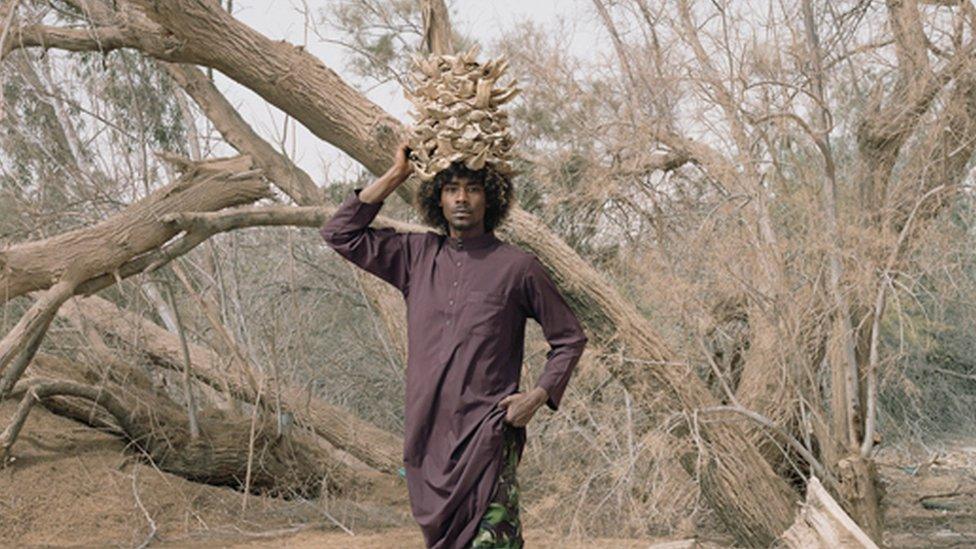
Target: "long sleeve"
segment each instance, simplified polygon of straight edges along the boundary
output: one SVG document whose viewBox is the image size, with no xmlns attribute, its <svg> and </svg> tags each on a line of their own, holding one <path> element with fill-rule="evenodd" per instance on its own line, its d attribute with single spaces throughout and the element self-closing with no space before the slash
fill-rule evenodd
<svg viewBox="0 0 976 549">
<path fill-rule="evenodd" d="M 328 245 L 345 258 L 361 268 L 375 275 L 399 289 L 402 293 L 406 293 L 408 285 L 409 260 L 406 236 L 388 228 L 378 229 L 368 227 L 382 207 L 383 203 L 367 203 L 360 200 L 358 196 L 360 189 L 355 189 L 338 208 L 335 213 L 321 228 L 320 233 Z"/>
<path fill-rule="evenodd" d="M 548 392 L 547 406 L 553 410 L 557 409 L 574 368 L 583 352 L 587 342 L 587 338 L 578 320 L 537 258 L 533 257 L 529 263 L 524 277 L 523 288 L 529 313 L 540 325 L 550 348 L 544 370 L 536 385 L 543 388 Z"/>
</svg>

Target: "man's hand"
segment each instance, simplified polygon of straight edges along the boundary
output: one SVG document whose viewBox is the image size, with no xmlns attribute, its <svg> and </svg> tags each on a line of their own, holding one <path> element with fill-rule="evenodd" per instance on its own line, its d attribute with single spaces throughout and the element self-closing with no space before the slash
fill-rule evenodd
<svg viewBox="0 0 976 549">
<path fill-rule="evenodd" d="M 409 154 L 411 151 L 408 144 L 408 140 L 404 139 L 398 145 L 393 166 L 389 170 L 405 180 L 412 172 L 413 168 L 409 161 Z"/>
<path fill-rule="evenodd" d="M 397 147 L 394 163 L 385 173 L 360 191 L 359 198 L 364 203 L 377 203 L 382 202 L 412 174 L 413 168 L 408 159 L 408 155 L 410 151 L 407 141 L 403 139 Z"/>
<path fill-rule="evenodd" d="M 508 396 L 499 402 L 498 406 L 506 411 L 506 415 L 504 421 L 516 427 L 523 427 L 531 420 L 535 413 L 548 400 L 548 395 L 544 388 L 537 387 L 526 393 L 519 392 Z"/>
</svg>

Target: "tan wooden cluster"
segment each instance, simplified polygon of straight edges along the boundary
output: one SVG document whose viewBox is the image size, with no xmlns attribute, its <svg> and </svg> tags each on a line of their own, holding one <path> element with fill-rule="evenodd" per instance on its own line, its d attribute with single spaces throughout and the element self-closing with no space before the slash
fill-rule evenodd
<svg viewBox="0 0 976 549">
<path fill-rule="evenodd" d="M 513 80 L 506 85 L 496 85 L 508 66 L 507 60 L 500 58 L 480 64 L 475 59 L 479 49 L 473 48 L 462 55 L 432 55 L 426 58 L 415 56 L 411 87 L 404 93 L 414 106 L 416 123 L 409 136 L 410 159 L 418 176 L 424 181 L 430 181 L 438 172 L 461 160 L 469 169 L 479 170 L 487 166 L 504 175 L 512 175 L 510 156 L 513 140 L 509 132 L 508 115 L 499 108 L 515 97 L 519 91 Z"/>
</svg>

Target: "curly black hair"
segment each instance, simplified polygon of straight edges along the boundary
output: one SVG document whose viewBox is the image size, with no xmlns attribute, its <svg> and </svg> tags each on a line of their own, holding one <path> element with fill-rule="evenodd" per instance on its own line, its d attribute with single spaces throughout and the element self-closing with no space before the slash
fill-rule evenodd
<svg viewBox="0 0 976 549">
<path fill-rule="evenodd" d="M 485 232 L 492 231 L 502 223 L 507 215 L 513 199 L 513 186 L 510 177 L 501 174 L 489 166 L 478 170 L 472 170 L 466 167 L 463 162 L 458 161 L 437 173 L 433 179 L 422 184 L 417 196 L 417 206 L 425 222 L 429 225 L 439 229 L 446 234 L 448 230 L 448 223 L 443 214 L 441 206 L 441 191 L 446 184 L 456 177 L 483 184 L 486 199 L 485 224 Z"/>
</svg>

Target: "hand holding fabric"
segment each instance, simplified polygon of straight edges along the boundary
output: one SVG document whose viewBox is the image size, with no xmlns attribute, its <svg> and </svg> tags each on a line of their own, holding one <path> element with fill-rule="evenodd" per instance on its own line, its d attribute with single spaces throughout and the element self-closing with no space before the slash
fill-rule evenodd
<svg viewBox="0 0 976 549">
<path fill-rule="evenodd" d="M 506 397 L 499 402 L 498 406 L 506 411 L 506 415 L 504 421 L 515 427 L 524 427 L 532 418 L 537 410 L 545 404 L 549 396 L 544 389 L 537 387 L 527 393 L 523 392 L 519 392 Z"/>
</svg>

